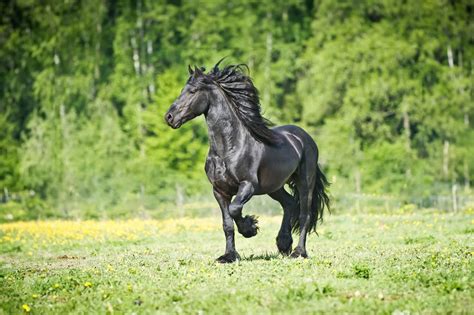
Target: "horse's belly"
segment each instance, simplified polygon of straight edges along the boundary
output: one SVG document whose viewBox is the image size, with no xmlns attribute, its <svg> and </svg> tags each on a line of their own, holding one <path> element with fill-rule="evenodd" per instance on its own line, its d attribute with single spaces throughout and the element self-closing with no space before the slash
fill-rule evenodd
<svg viewBox="0 0 474 315">
<path fill-rule="evenodd" d="M 295 167 L 291 169 L 287 169 L 283 170 L 281 169 L 265 170 L 260 173 L 260 177 L 259 181 L 260 185 L 259 194 L 267 194 L 275 191 L 281 188 L 284 184 L 288 182 L 289 179 L 296 169 Z"/>
<path fill-rule="evenodd" d="M 299 157 L 297 154 L 293 154 L 290 150 L 283 154 L 280 152 L 275 152 L 267 156 L 271 157 L 264 160 L 259 169 L 259 179 L 260 189 L 259 194 L 265 194 L 273 192 L 281 188 L 289 179 L 297 169 L 299 162 Z"/>
</svg>

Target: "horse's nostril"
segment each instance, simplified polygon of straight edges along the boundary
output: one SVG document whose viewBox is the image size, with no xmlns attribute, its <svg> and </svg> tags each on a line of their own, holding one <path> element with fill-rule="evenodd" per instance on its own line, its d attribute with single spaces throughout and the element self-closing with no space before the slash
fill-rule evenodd
<svg viewBox="0 0 474 315">
<path fill-rule="evenodd" d="M 166 117 L 167 121 L 170 122 L 172 120 L 173 116 L 171 113 L 168 113 Z"/>
</svg>

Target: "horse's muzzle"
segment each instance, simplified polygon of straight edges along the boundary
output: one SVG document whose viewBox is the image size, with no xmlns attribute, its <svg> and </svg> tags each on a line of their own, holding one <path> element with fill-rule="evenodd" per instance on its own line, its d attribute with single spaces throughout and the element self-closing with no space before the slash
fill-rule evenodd
<svg viewBox="0 0 474 315">
<path fill-rule="evenodd" d="M 174 116 L 169 110 L 165 115 L 165 120 L 169 126 L 175 129 L 179 128 L 182 124 L 180 120 L 176 121 Z"/>
</svg>

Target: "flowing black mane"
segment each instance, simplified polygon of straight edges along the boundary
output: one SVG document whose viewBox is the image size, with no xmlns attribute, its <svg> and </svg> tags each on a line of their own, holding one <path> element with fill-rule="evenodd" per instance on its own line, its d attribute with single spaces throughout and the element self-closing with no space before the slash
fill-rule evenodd
<svg viewBox="0 0 474 315">
<path fill-rule="evenodd" d="M 280 139 L 277 133 L 268 127 L 273 124 L 267 119 L 262 116 L 258 92 L 249 76 L 246 75 L 242 68 L 249 68 L 245 65 L 229 65 L 219 70 L 219 63 L 217 63 L 207 76 L 214 82 L 218 84 L 227 96 L 239 118 L 254 138 L 261 142 L 272 145 L 280 143 Z"/>
</svg>

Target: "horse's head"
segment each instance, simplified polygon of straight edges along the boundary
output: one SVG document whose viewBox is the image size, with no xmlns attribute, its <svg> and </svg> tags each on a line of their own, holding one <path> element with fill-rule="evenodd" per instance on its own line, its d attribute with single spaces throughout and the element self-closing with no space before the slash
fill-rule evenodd
<svg viewBox="0 0 474 315">
<path fill-rule="evenodd" d="M 195 67 L 194 71 L 189 65 L 188 68 L 190 77 L 177 99 L 173 103 L 165 115 L 165 119 L 169 126 L 176 129 L 188 121 L 202 114 L 207 112 L 209 105 L 210 98 L 209 95 L 211 86 L 207 75 L 203 72 L 204 68 Z"/>
</svg>

